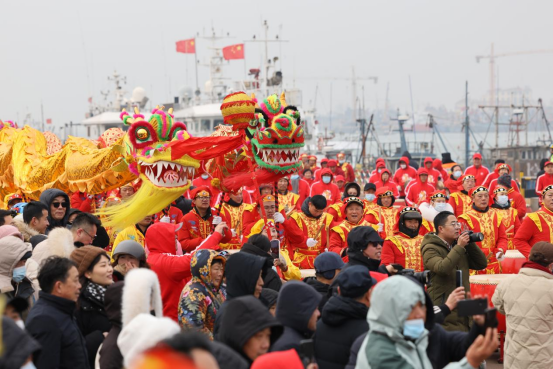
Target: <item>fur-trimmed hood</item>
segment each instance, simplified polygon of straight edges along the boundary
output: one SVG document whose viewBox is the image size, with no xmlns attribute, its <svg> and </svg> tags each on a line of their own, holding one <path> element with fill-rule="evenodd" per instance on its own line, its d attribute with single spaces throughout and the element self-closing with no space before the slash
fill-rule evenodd
<svg viewBox="0 0 553 369">
<path fill-rule="evenodd" d="M 32 259 L 36 261 L 39 265 L 46 259 L 51 256 L 57 256 L 69 258 L 70 255 L 76 248 L 73 241 L 73 235 L 71 231 L 65 228 L 55 228 L 49 233 L 48 238 L 37 245 L 33 251 Z"/>
<path fill-rule="evenodd" d="M 149 314 L 153 306 L 156 317 L 163 317 L 163 309 L 159 281 L 156 273 L 151 270 L 143 268 L 138 268 L 130 271 L 125 277 L 125 284 L 123 288 L 122 307 L 122 318 L 123 328 L 129 324 L 134 318 L 140 314 Z"/>
<path fill-rule="evenodd" d="M 7 236 L 0 240 L 0 255 L 3 255 L 0 259 L 0 293 L 12 292 L 14 289 L 11 283 L 14 267 L 23 257 L 27 252 L 31 251 L 31 246 L 23 242 L 19 237 Z"/>
<path fill-rule="evenodd" d="M 30 242 L 31 237 L 32 237 L 39 234 L 39 232 L 38 232 L 32 228 L 27 224 L 21 221 L 13 220 L 12 225 L 16 227 L 20 232 L 23 236 L 25 242 Z"/>
</svg>

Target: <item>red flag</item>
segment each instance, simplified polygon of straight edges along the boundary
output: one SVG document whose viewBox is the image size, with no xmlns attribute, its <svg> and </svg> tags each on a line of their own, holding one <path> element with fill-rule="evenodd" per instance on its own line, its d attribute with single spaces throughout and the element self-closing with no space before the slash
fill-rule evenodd
<svg viewBox="0 0 553 369">
<path fill-rule="evenodd" d="M 52 119 L 46 119 L 46 124 L 52 124 Z"/>
<path fill-rule="evenodd" d="M 243 59 L 245 58 L 244 53 L 244 44 L 237 44 L 235 45 L 227 46 L 222 49 L 224 59 L 227 60 Z"/>
<path fill-rule="evenodd" d="M 89 97 L 88 100 L 89 103 L 92 103 L 92 97 Z"/>
<path fill-rule="evenodd" d="M 190 53 L 195 54 L 195 39 L 186 39 L 188 40 L 184 40 L 178 41 L 176 43 L 176 51 L 182 53 Z"/>
</svg>

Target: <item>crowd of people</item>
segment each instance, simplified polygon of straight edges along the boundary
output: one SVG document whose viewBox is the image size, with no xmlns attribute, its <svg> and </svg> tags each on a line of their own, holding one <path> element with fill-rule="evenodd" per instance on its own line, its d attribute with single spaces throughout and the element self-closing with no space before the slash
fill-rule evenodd
<svg viewBox="0 0 553 369">
<path fill-rule="evenodd" d="M 489 302 L 506 317 L 505 368 L 552 368 L 553 360 L 553 162 L 545 161 L 535 187 L 542 207 L 529 213 L 510 165 L 499 159 L 491 173 L 482 163 L 482 156 L 476 153 L 469 168 L 427 157 L 418 169 L 408 155 L 402 157 L 394 171 L 383 158 L 376 161 L 374 171 L 361 177 L 340 153 L 333 159 L 301 154 L 301 169 L 276 181 L 226 192 L 215 186 L 209 173 L 202 173 L 185 194 L 158 213 L 150 214 L 133 226 L 122 229 L 104 227 L 96 210 L 131 200 L 141 183 L 134 181 L 106 194 L 66 193 L 55 188 L 44 191 L 37 202 L 28 200 L 17 192 L 4 198 L 6 209 L 0 211 L 0 309 L 3 313 L 0 368 L 200 368 L 361 368 L 479 368 L 498 349 L 500 333 L 489 316 L 459 314 L 458 303 L 482 296 L 470 295 L 471 275 L 500 275 L 505 254 L 514 249 L 526 259 L 519 272 L 499 283 Z"/>
</svg>

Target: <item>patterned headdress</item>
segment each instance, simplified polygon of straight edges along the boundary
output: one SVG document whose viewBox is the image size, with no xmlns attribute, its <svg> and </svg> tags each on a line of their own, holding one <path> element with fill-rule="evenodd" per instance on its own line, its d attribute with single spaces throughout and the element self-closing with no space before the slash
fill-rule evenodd
<svg viewBox="0 0 553 369">
<path fill-rule="evenodd" d="M 550 186 L 545 187 L 543 191 L 542 192 L 542 197 L 545 196 L 546 193 L 552 190 L 553 190 L 553 185 L 548 185 Z"/>
<path fill-rule="evenodd" d="M 493 190 L 494 195 L 500 193 L 505 193 L 505 195 L 508 191 L 506 187 L 502 186 L 497 186 L 494 190 L 494 192 Z"/>
<path fill-rule="evenodd" d="M 481 192 L 485 192 L 488 193 L 489 191 L 487 188 L 481 185 L 473 188 L 469 191 L 469 195 L 472 197 L 476 194 Z"/>
<path fill-rule="evenodd" d="M 355 203 L 359 205 L 363 208 L 364 208 L 364 202 L 360 199 L 357 197 L 348 197 L 344 199 L 343 202 L 344 209 L 348 207 L 350 204 Z"/>
<path fill-rule="evenodd" d="M 443 198 L 446 199 L 447 197 L 445 193 L 445 191 L 441 190 L 436 190 L 435 193 L 434 191 L 430 197 L 431 201 L 432 200 L 439 198 Z"/>
</svg>

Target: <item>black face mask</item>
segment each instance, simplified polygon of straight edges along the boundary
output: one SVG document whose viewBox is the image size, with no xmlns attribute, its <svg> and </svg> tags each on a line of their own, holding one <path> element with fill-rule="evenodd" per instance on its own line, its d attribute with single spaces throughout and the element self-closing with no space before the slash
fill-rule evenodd
<svg viewBox="0 0 553 369">
<path fill-rule="evenodd" d="M 404 234 L 411 238 L 412 238 L 416 237 L 419 233 L 420 228 L 422 223 L 420 219 L 419 221 L 419 225 L 417 229 L 415 230 L 409 228 L 405 226 L 404 221 L 403 219 L 400 219 L 398 226 L 399 231 Z"/>
</svg>

